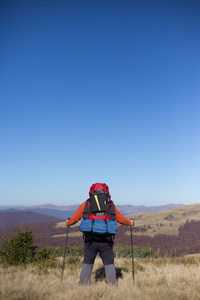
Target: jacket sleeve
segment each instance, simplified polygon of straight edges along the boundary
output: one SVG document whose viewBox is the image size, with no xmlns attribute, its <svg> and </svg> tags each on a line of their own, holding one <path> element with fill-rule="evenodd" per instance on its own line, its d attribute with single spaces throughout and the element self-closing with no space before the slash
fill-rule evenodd
<svg viewBox="0 0 200 300">
<path fill-rule="evenodd" d="M 125 218 L 119 211 L 115 205 L 114 204 L 115 208 L 115 217 L 117 222 L 121 224 L 126 226 L 130 226 L 131 225 L 131 221 Z"/>
<path fill-rule="evenodd" d="M 68 221 L 68 226 L 73 225 L 79 221 L 82 217 L 84 209 L 86 202 L 86 201 L 82 203 L 79 207 L 76 212 Z"/>
</svg>

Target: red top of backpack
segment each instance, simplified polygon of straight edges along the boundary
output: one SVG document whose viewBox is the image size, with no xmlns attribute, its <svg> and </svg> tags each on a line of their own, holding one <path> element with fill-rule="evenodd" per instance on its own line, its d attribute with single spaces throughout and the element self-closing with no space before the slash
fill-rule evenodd
<svg viewBox="0 0 200 300">
<path fill-rule="evenodd" d="M 91 193 L 95 190 L 105 190 L 108 194 L 111 199 L 111 195 L 110 195 L 108 186 L 104 183 L 96 183 L 94 184 L 90 187 L 89 195 L 89 197 Z"/>
</svg>

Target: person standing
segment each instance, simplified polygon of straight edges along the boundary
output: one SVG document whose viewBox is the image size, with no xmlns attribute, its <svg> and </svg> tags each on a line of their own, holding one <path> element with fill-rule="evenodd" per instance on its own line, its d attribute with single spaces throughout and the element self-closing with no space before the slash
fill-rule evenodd
<svg viewBox="0 0 200 300">
<path fill-rule="evenodd" d="M 82 217 L 85 219 L 95 219 L 114 220 L 121 224 L 125 226 L 133 226 L 134 224 L 133 220 L 129 220 L 124 217 L 119 211 L 111 199 L 111 198 L 108 186 L 104 183 L 96 183 L 91 186 L 89 193 L 90 198 L 81 204 L 74 215 L 70 219 L 66 221 L 66 226 L 70 226 L 76 224 Z M 89 234 L 84 233 L 84 258 L 82 270 L 80 276 L 79 285 L 85 285 L 89 284 L 95 259 L 98 253 L 103 262 L 105 269 L 106 278 L 107 282 L 113 285 L 117 285 L 117 281 L 115 268 L 114 261 L 113 244 L 114 244 L 112 236 Z"/>
</svg>

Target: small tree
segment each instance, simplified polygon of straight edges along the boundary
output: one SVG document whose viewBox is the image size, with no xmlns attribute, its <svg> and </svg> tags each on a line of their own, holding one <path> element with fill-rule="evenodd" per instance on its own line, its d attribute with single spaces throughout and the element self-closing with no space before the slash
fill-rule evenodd
<svg viewBox="0 0 200 300">
<path fill-rule="evenodd" d="M 3 242 L 0 249 L 0 256 L 3 262 L 5 262 L 11 265 L 16 265 L 33 262 L 35 260 L 36 250 L 37 246 L 34 245 L 34 237 L 31 231 L 28 231 L 28 229 L 24 227 L 20 227 L 20 231 L 19 231 L 15 234 L 12 236 L 8 235 L 3 237 Z"/>
</svg>

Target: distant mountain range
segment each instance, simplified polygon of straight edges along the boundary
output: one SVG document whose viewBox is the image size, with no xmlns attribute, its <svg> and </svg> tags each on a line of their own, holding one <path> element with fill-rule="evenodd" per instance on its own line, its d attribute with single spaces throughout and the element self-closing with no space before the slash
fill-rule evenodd
<svg viewBox="0 0 200 300">
<path fill-rule="evenodd" d="M 4 228 L 13 226 L 25 224 L 29 223 L 33 223 L 52 222 L 57 222 L 62 221 L 62 219 L 55 217 L 50 216 L 45 214 L 40 214 L 28 211 L 13 211 L 1 212 L 0 210 L 0 228 Z"/>
<path fill-rule="evenodd" d="M 152 206 L 147 206 L 139 205 L 141 206 L 125 205 L 117 205 L 117 207 L 119 210 L 123 215 L 132 214 L 140 213 L 149 212 L 159 211 L 166 210 L 178 207 L 183 206 L 183 204 L 166 204 L 168 205 Z"/>
<path fill-rule="evenodd" d="M 48 204 L 43 205 L 33 206 L 0 206 L 0 228 L 4 228 L 8 226 L 23 224 L 25 219 L 26 223 L 45 222 L 53 222 L 65 220 L 73 215 L 76 211 L 80 204 L 69 206 L 60 206 Z M 140 205 L 142 206 L 124 205 L 117 205 L 117 207 L 123 215 L 150 212 L 166 210 L 178 207 L 183 206 L 183 204 L 167 204 L 169 205 L 153 206 L 146 206 Z"/>
<path fill-rule="evenodd" d="M 39 208 L 24 207 L 19 209 L 15 207 L 16 208 L 11 208 L 3 209 L 3 211 L 0 207 L 0 213 L 7 213 L 26 212 L 38 214 L 52 217 L 56 218 L 60 220 L 65 220 L 72 216 L 76 211 L 77 210 L 62 210 L 43 208 Z M 31 216 L 30 214 L 29 216 Z M 32 222 L 34 222 L 33 220 Z"/>
</svg>

